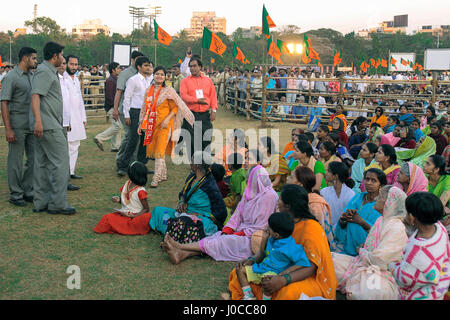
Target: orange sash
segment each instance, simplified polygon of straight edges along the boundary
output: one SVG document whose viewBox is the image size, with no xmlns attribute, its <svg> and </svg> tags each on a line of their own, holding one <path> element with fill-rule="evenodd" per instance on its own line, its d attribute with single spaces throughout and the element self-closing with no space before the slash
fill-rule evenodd
<svg viewBox="0 0 450 320">
<path fill-rule="evenodd" d="M 156 106 L 157 102 L 162 86 L 158 89 L 154 97 L 154 85 L 152 85 L 147 95 L 145 104 L 146 112 L 143 122 L 141 126 L 141 129 L 146 131 L 143 145 L 145 146 L 151 143 L 153 135 L 156 122 Z"/>
</svg>

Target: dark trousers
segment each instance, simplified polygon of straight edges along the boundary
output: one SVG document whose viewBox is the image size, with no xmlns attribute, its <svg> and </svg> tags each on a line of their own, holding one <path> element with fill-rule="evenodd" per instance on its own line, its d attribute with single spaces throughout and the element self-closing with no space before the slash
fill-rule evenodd
<svg viewBox="0 0 450 320">
<path fill-rule="evenodd" d="M 210 111 L 204 112 L 193 112 L 195 119 L 193 128 L 185 119 L 183 120 L 182 129 L 184 129 L 180 137 L 179 143 L 183 143 L 183 135 L 189 134 L 187 138 L 191 141 L 187 142 L 187 154 L 190 160 L 194 152 L 199 151 L 205 151 L 208 147 L 208 153 L 210 150 L 209 145 L 210 147 L 212 137 L 209 135 L 205 136 L 205 132 L 210 129 L 214 129 L 212 123 L 210 119 Z M 201 131 L 197 127 L 201 125 Z M 195 140 L 199 141 L 195 144 Z M 199 134 L 201 133 L 201 137 Z"/>
<path fill-rule="evenodd" d="M 137 161 L 141 162 L 146 164 L 147 160 L 146 155 L 146 147 L 143 146 L 145 136 L 144 134 L 138 135 L 137 130 L 139 126 L 139 121 L 140 109 L 130 108 L 130 116 L 131 124 L 129 128 L 129 138 L 121 158 L 117 160 L 118 168 L 120 170 L 127 171 L 129 164 L 137 145 L 138 145 Z"/>
</svg>

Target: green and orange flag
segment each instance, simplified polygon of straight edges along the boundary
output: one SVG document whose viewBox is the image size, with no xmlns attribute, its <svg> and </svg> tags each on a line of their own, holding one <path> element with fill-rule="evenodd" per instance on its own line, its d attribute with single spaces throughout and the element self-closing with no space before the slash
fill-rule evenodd
<svg viewBox="0 0 450 320">
<path fill-rule="evenodd" d="M 277 40 L 277 45 L 273 40 L 271 36 L 268 40 L 268 55 L 272 56 L 279 64 L 283 64 L 283 63 L 281 59 L 282 47 L 280 47 L 278 46 L 282 44 L 278 41 Z"/>
<path fill-rule="evenodd" d="M 374 67 L 375 69 L 376 63 L 375 59 L 371 58 L 370 58 L 369 62 L 370 60 L 370 66 Z"/>
<path fill-rule="evenodd" d="M 366 63 L 364 59 L 363 58 L 361 59 L 360 68 L 361 70 L 366 73 L 368 68 L 370 67 L 370 65 Z"/>
<path fill-rule="evenodd" d="M 215 59 L 213 58 L 211 58 L 211 63 L 214 64 L 215 63 Z"/>
<path fill-rule="evenodd" d="M 306 55 L 309 57 L 309 53 L 311 46 L 311 42 L 309 38 L 308 38 L 306 34 L 304 36 L 304 42 Z"/>
<path fill-rule="evenodd" d="M 409 65 L 408 64 L 408 62 L 402 58 L 401 59 L 400 63 L 405 66 Z"/>
<path fill-rule="evenodd" d="M 306 54 L 305 52 L 302 57 L 302 61 L 304 64 L 308 64 L 312 61 L 311 60 Z"/>
<path fill-rule="evenodd" d="M 208 28 L 204 27 L 203 32 L 202 44 L 202 48 L 208 49 L 209 50 L 221 56 L 225 51 L 227 47 L 217 35 L 209 30 Z"/>
<path fill-rule="evenodd" d="M 341 63 L 342 61 L 341 55 L 340 51 L 336 51 L 335 49 L 333 61 L 334 67 L 335 67 Z"/>
<path fill-rule="evenodd" d="M 378 68 L 381 64 L 381 60 L 379 57 L 378 60 L 376 62 L 375 69 L 379 69 Z"/>
<path fill-rule="evenodd" d="M 397 61 L 397 60 L 392 57 L 390 59 L 390 64 L 397 69 L 396 65 Z"/>
<path fill-rule="evenodd" d="M 239 47 L 234 42 L 233 49 L 233 57 L 241 62 L 241 63 L 246 64 L 247 59 Z"/>
<path fill-rule="evenodd" d="M 268 40 L 270 37 L 270 28 L 272 28 L 277 27 L 268 13 L 265 7 L 265 5 L 263 5 L 262 20 L 262 33 L 267 36 L 266 37 Z"/>
<path fill-rule="evenodd" d="M 383 59 L 381 61 L 381 65 L 383 68 L 387 68 L 388 67 L 387 62 L 387 60 Z"/>
<path fill-rule="evenodd" d="M 159 26 L 156 22 L 156 20 L 154 20 L 154 38 L 164 45 L 169 46 L 172 40 L 172 37 L 165 31 L 161 28 Z"/>
<path fill-rule="evenodd" d="M 178 61 L 179 64 L 182 64 L 183 62 L 180 58 Z"/>
</svg>

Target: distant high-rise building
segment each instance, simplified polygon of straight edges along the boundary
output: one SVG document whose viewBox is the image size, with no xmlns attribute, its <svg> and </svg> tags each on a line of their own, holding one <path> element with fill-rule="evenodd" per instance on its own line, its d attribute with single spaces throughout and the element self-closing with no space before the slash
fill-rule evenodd
<svg viewBox="0 0 450 320">
<path fill-rule="evenodd" d="M 77 35 L 84 38 L 94 36 L 100 33 L 104 33 L 104 34 L 109 36 L 111 31 L 109 27 L 105 25 L 103 25 L 101 20 L 100 19 L 96 19 L 94 20 L 84 20 L 82 24 L 74 26 L 72 29 L 72 34 Z"/>
<path fill-rule="evenodd" d="M 189 38 L 198 38 L 202 37 L 203 33 L 203 28 L 206 27 L 210 30 L 215 33 L 219 33 L 220 32 L 226 34 L 226 18 L 220 17 L 216 17 L 216 13 L 213 11 L 206 12 L 193 12 L 193 15 L 190 21 L 190 28 L 186 30 Z"/>
</svg>

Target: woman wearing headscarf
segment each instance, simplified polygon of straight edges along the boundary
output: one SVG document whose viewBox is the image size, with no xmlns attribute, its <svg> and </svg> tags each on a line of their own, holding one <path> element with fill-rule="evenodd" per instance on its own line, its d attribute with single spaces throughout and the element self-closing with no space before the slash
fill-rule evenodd
<svg viewBox="0 0 450 320">
<path fill-rule="evenodd" d="M 423 171 L 420 167 L 412 163 L 406 163 L 408 162 L 402 164 L 398 175 L 397 180 L 394 185 L 406 193 L 407 197 L 413 193 L 418 192 L 426 192 L 428 185 L 428 180 Z"/>
<path fill-rule="evenodd" d="M 330 118 L 329 123 L 333 123 L 331 122 L 336 118 L 342 119 L 344 126 L 343 130 L 345 131 L 347 127 L 348 123 L 346 118 L 344 109 L 342 105 L 338 104 L 336 107 L 336 112 L 330 116 Z"/>
<path fill-rule="evenodd" d="M 422 168 L 425 161 L 428 157 L 436 153 L 436 143 L 431 137 L 423 136 L 416 145 L 416 149 L 412 149 L 406 150 L 396 151 L 397 157 L 399 163 L 404 162 L 410 162 L 417 165 Z"/>
<path fill-rule="evenodd" d="M 184 244 L 176 243 L 167 233 L 164 239 L 164 241 L 161 245 L 168 255 L 172 263 L 177 264 L 181 262 L 189 257 L 204 254 L 208 255 L 217 261 L 239 261 L 252 256 L 252 250 L 251 239 L 254 232 L 260 230 L 264 230 L 267 226 L 270 215 L 275 212 L 278 197 L 272 186 L 268 173 L 260 164 L 252 169 L 248 181 L 244 195 L 231 218 L 222 230 L 202 239 L 198 242 Z"/>
<path fill-rule="evenodd" d="M 406 217 L 406 211 L 405 206 L 406 194 L 397 187 L 389 186 L 385 186 L 382 190 L 374 206 L 382 215 L 371 228 L 363 247 L 359 249 L 358 255 L 355 257 L 336 253 L 332 253 L 333 262 L 338 280 L 338 290 L 345 294 L 347 299 L 352 300 L 398 300 L 398 287 L 396 282 L 392 275 L 388 270 L 388 265 L 392 262 L 397 262 L 401 261 L 403 252 L 406 246 L 408 239 L 405 226 L 402 220 Z M 377 286 L 370 285 L 376 283 Z"/>
<path fill-rule="evenodd" d="M 401 126 L 400 129 L 400 138 L 401 138 L 394 147 L 408 149 L 415 149 L 416 147 L 416 142 L 414 134 L 414 131 L 408 126 Z"/>
<path fill-rule="evenodd" d="M 348 140 L 349 140 L 348 136 L 345 131 L 346 126 L 344 122 L 341 118 L 337 117 L 332 120 L 331 122 L 331 129 L 330 133 L 334 133 L 338 135 L 339 137 L 339 142 L 348 149 Z"/>
</svg>

